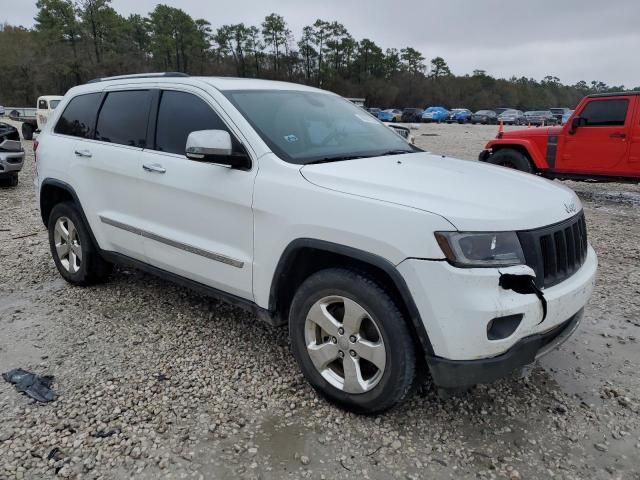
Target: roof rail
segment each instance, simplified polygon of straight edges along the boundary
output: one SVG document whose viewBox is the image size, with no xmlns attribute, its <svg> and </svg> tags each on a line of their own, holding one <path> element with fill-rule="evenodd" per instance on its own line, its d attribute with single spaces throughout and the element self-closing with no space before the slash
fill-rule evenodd
<svg viewBox="0 0 640 480">
<path fill-rule="evenodd" d="M 159 72 L 155 73 L 151 73 L 133 74 L 116 76 L 97 78 L 86 82 L 87 84 L 100 82 L 104 81 L 115 80 L 123 80 L 130 79 L 147 78 L 170 77 L 189 77 L 189 75 L 185 73 L 179 72 Z"/>
</svg>

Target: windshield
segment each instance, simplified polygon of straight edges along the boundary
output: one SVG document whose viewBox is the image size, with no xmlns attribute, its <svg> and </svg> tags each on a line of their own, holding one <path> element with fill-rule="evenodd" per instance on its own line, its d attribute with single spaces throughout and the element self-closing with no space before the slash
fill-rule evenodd
<svg viewBox="0 0 640 480">
<path fill-rule="evenodd" d="M 563 108 L 554 108 L 550 109 L 551 112 L 557 114 L 563 114 L 565 113 L 565 109 Z"/>
<path fill-rule="evenodd" d="M 60 100 L 51 100 L 49 103 L 49 105 L 52 110 L 56 108 L 60 102 Z"/>
<path fill-rule="evenodd" d="M 252 126 L 270 148 L 282 159 L 291 163 L 302 164 L 326 160 L 335 160 L 358 157 L 371 157 L 393 152 L 405 151 L 408 153 L 416 151 L 396 133 L 374 118 L 341 97 L 319 92 L 272 90 L 244 90 L 223 92 Z"/>
<path fill-rule="evenodd" d="M 490 114 L 490 111 L 486 110 L 481 110 L 476 112 L 476 115 L 486 115 Z"/>
</svg>

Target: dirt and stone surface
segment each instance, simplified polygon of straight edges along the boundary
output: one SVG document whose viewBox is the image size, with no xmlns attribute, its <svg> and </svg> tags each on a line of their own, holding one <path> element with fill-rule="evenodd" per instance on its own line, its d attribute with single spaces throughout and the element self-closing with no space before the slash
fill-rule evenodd
<svg viewBox="0 0 640 480">
<path fill-rule="evenodd" d="M 535 365 L 525 377 L 506 379 L 445 400 L 438 398 L 427 377 L 407 403 L 389 413 L 375 417 L 356 416 L 336 409 L 317 396 L 301 376 L 289 351 L 286 329 L 268 327 L 249 314 L 133 270 L 117 269 L 106 285 L 76 289 L 60 279 L 50 255 L 46 234 L 34 199 L 32 142 L 25 142 L 28 158 L 18 188 L 0 188 L 0 373 L 16 367 L 54 376 L 57 401 L 37 405 L 0 380 L 0 478 L 150 478 L 332 479 L 337 478 L 483 478 L 640 479 L 640 189 L 637 185 L 570 183 L 584 201 L 591 241 L 599 256 L 600 266 L 597 287 L 580 328 L 568 342 Z M 413 132 L 420 146 L 437 153 L 473 160 L 497 127 L 449 125 L 423 125 Z"/>
</svg>

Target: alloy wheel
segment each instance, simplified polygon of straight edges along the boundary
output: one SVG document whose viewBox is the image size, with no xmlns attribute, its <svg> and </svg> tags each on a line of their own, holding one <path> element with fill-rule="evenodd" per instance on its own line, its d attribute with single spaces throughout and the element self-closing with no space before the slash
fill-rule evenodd
<svg viewBox="0 0 640 480">
<path fill-rule="evenodd" d="M 57 255 L 62 266 L 70 273 L 75 273 L 79 271 L 82 261 L 82 249 L 76 226 L 69 218 L 62 216 L 57 219 L 54 230 L 54 242 Z"/>
<path fill-rule="evenodd" d="M 317 301 L 308 312 L 305 323 L 305 342 L 310 360 L 323 378 L 336 388 L 349 394 L 361 394 L 369 391 L 377 385 L 384 374 L 386 363 L 386 349 L 380 330 L 371 315 L 356 301 L 340 296 L 327 296 Z"/>
</svg>

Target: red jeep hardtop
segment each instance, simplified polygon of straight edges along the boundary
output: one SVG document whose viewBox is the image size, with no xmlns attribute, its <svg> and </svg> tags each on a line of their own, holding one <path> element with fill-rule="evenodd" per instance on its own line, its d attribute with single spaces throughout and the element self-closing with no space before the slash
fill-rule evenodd
<svg viewBox="0 0 640 480">
<path fill-rule="evenodd" d="M 538 173 L 550 178 L 621 180 L 640 181 L 640 92 L 625 92 L 590 95 L 582 99 L 571 117 L 564 126 L 556 127 L 519 129 L 506 132 L 499 132 L 498 136 L 487 143 L 479 158 L 482 161 L 505 166 L 531 173 Z"/>
</svg>

